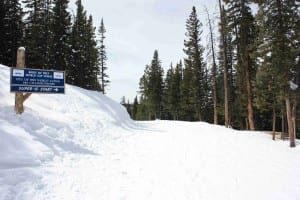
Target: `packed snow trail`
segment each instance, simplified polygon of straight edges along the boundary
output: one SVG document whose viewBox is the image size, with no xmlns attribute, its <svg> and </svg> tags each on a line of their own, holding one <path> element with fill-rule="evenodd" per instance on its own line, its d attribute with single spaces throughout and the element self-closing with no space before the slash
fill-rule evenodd
<svg viewBox="0 0 300 200">
<path fill-rule="evenodd" d="M 19 116 L 14 114 L 14 95 L 9 92 L 9 68 L 0 65 L 0 200 L 159 200 L 221 200 L 285 200 L 300 200 L 300 144 L 297 139 L 297 148 L 289 148 L 288 141 L 272 141 L 271 136 L 258 132 L 244 132 L 199 122 L 195 123 L 170 121 L 135 122 L 130 119 L 124 107 L 99 93 L 67 85 L 66 95 L 39 95 L 33 94 L 25 103 L 25 113 Z"/>
<path fill-rule="evenodd" d="M 24 199 L 39 200 L 48 199 L 59 200 L 64 199 L 68 200 L 95 199 L 113 200 L 117 199 L 144 200 L 168 199 L 177 200 L 200 199 L 211 200 L 215 199 L 232 200 L 248 199 L 265 200 L 300 199 L 299 169 L 300 163 L 298 158 L 300 149 L 289 149 L 286 142 L 273 142 L 269 137 L 256 133 L 238 132 L 204 123 L 192 123 L 161 121 L 139 123 L 137 127 L 126 130 L 116 129 L 107 130 L 106 135 L 119 130 L 123 133 L 120 137 L 100 142 L 94 152 L 76 154 L 72 153 L 66 153 L 37 168 L 35 172 L 40 176 L 32 182 L 25 182 L 21 184 L 16 192 L 16 199 Z"/>
</svg>

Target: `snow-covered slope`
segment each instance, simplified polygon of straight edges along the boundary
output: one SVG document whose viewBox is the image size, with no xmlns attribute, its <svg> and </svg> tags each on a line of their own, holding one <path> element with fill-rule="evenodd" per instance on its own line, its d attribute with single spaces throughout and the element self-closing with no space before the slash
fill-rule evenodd
<svg viewBox="0 0 300 200">
<path fill-rule="evenodd" d="M 89 91 L 67 85 L 66 95 L 51 95 L 33 94 L 25 103 L 25 113 L 19 116 L 14 114 L 14 95 L 9 93 L 9 68 L 0 65 L 0 200 L 80 200 L 84 199 L 91 200 L 196 200 L 254 200 L 300 200 L 300 144 L 297 140 L 297 147 L 292 149 L 288 147 L 288 141 L 272 141 L 269 135 L 258 132 L 237 131 L 200 122 L 195 123 L 166 121 L 140 122 L 132 121 L 122 106 L 97 92 Z"/>
<path fill-rule="evenodd" d="M 116 127 L 129 126 L 133 124 L 124 108 L 120 104 L 113 101 L 98 92 L 84 90 L 80 88 L 68 85 L 66 87 L 66 95 L 33 94 L 25 103 L 25 110 L 24 114 L 17 116 L 14 112 L 14 94 L 9 92 L 10 69 L 7 67 L 0 65 L 0 155 L 0 168 L 11 168 L 37 165 L 44 161 L 53 157 L 54 155 L 68 151 L 78 152 L 83 151 L 89 151 L 82 146 L 88 144 L 90 148 L 100 144 L 94 144 L 95 138 L 101 138 L 105 137 L 104 132 L 107 127 Z"/>
</svg>

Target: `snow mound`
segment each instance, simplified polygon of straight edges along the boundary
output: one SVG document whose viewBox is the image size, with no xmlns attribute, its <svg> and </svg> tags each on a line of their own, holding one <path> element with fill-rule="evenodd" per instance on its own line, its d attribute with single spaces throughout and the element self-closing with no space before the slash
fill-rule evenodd
<svg viewBox="0 0 300 200">
<path fill-rule="evenodd" d="M 24 103 L 25 111 L 22 115 L 16 115 L 14 111 L 14 93 L 10 93 L 10 68 L 0 64 L 0 139 L 0 169 L 39 165 L 44 161 L 51 159 L 55 155 L 66 152 L 83 153 L 92 153 L 100 144 L 98 139 L 106 137 L 116 137 L 116 135 L 104 135 L 104 130 L 111 126 L 122 127 L 135 126 L 127 113 L 124 107 L 98 92 L 85 90 L 71 85 L 66 85 L 66 95 L 44 94 L 32 94 L 28 100 Z"/>
</svg>

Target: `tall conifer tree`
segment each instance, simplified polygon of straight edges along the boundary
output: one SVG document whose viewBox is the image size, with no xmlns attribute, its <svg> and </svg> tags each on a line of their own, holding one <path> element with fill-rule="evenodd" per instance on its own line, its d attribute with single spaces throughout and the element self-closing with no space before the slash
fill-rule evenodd
<svg viewBox="0 0 300 200">
<path fill-rule="evenodd" d="M 235 40 L 237 47 L 237 62 L 238 71 L 240 76 L 241 84 L 244 83 L 245 91 L 247 95 L 246 99 L 247 115 L 247 127 L 251 130 L 255 129 L 254 119 L 253 102 L 253 96 L 252 92 L 253 88 L 252 83 L 255 76 L 255 72 L 256 68 L 255 61 L 251 59 L 252 47 L 254 43 L 256 36 L 256 31 L 254 22 L 254 18 L 251 12 L 249 0 L 241 0 L 237 1 L 233 0 L 225 0 L 228 7 L 230 21 L 229 21 L 232 31 L 235 32 L 236 37 Z"/>
<path fill-rule="evenodd" d="M 137 117 L 138 103 L 139 105 L 137 95 L 134 99 L 133 105 L 132 108 L 132 116 L 131 114 L 132 119 L 136 120 L 137 118 Z"/>
<path fill-rule="evenodd" d="M 66 70 L 69 63 L 71 51 L 70 46 L 71 19 L 68 10 L 67 11 L 68 7 L 69 0 L 55 0 L 54 3 L 53 13 L 52 28 L 51 26 L 53 37 L 52 36 L 51 49 L 51 66 L 53 69 L 60 70 Z"/>
<path fill-rule="evenodd" d="M 174 77 L 174 69 L 172 63 L 171 63 L 170 67 L 167 71 L 166 76 L 164 82 L 164 91 L 163 95 L 164 113 L 164 117 L 165 119 L 169 119 L 173 117 L 174 117 L 173 106 L 172 108 L 173 92 L 173 88 L 172 84 Z"/>
<path fill-rule="evenodd" d="M 218 119 L 217 100 L 217 68 L 215 50 L 215 40 L 213 30 L 213 22 L 208 11 L 207 7 L 205 7 L 205 10 L 207 14 L 208 25 L 209 29 L 210 46 L 210 50 L 212 57 L 211 77 L 212 81 L 212 87 L 213 101 L 214 119 L 214 124 L 218 124 Z"/>
<path fill-rule="evenodd" d="M 89 89 L 94 90 L 100 91 L 100 86 L 98 78 L 100 74 L 100 70 L 98 66 L 99 55 L 97 45 L 96 37 L 95 32 L 96 28 L 93 25 L 93 20 L 91 15 L 90 15 L 87 22 L 86 26 L 85 35 L 85 58 L 86 64 L 85 62 L 87 72 L 86 73 L 86 84 L 85 88 Z"/>
<path fill-rule="evenodd" d="M 149 97 L 150 109 L 151 113 L 153 113 L 155 119 L 160 118 L 161 118 L 162 106 L 162 99 L 164 83 L 163 82 L 163 73 L 164 75 L 163 69 L 161 66 L 161 62 L 159 59 L 158 52 L 156 49 L 154 52 L 153 58 L 150 65 L 149 78 Z"/>
<path fill-rule="evenodd" d="M 173 104 L 172 105 L 174 114 L 174 118 L 173 119 L 177 120 L 181 119 L 180 118 L 181 109 L 180 111 L 181 97 L 182 99 L 181 92 L 181 87 L 183 75 L 183 70 L 182 61 L 180 61 L 176 66 L 174 71 L 174 75 L 172 83 L 173 92 L 172 93 L 173 101 L 172 99 Z"/>
<path fill-rule="evenodd" d="M 144 75 L 141 77 L 140 82 L 140 92 L 141 94 L 140 107 L 143 107 L 143 114 L 145 114 L 145 110 L 148 114 L 148 118 L 147 116 L 140 116 L 142 117 L 140 118 L 145 117 L 148 119 L 155 119 L 160 118 L 162 117 L 163 95 L 164 84 L 163 79 L 163 74 L 164 74 L 163 70 L 161 66 L 161 62 L 159 59 L 158 52 L 156 49 L 154 52 L 153 58 L 150 65 L 147 65 L 144 71 Z"/>
<path fill-rule="evenodd" d="M 100 38 L 99 43 L 100 41 L 99 48 L 99 57 L 100 73 L 100 77 L 101 89 L 103 93 L 105 93 L 105 89 L 108 85 L 110 81 L 108 79 L 109 77 L 107 73 L 107 62 L 106 64 L 107 58 L 106 47 L 104 44 L 105 35 L 106 31 L 104 24 L 103 19 L 101 19 L 101 24 L 99 28 L 99 36 Z"/>
<path fill-rule="evenodd" d="M 164 83 L 165 87 L 164 100 L 163 98 L 164 103 L 164 107 L 167 112 L 167 119 L 177 120 L 179 119 L 180 107 L 181 96 L 180 93 L 180 87 L 182 80 L 182 65 L 181 61 L 176 65 L 175 69 L 171 63 L 171 66 L 167 72 L 166 77 Z"/>
<path fill-rule="evenodd" d="M 68 71 L 67 76 L 67 81 L 72 84 L 88 89 L 96 90 L 100 90 L 100 86 L 98 80 L 99 73 L 98 62 L 98 52 L 96 40 L 95 35 L 95 28 L 93 25 L 93 21 L 90 15 L 88 19 L 86 12 L 83 7 L 81 0 L 76 0 L 77 10 L 72 29 L 71 38 L 72 53 L 71 60 Z"/>
<path fill-rule="evenodd" d="M 221 40 L 221 44 L 220 46 L 222 47 L 220 53 L 221 51 L 222 56 L 221 56 L 223 63 L 222 61 L 223 67 L 222 65 L 223 70 L 223 74 L 224 92 L 224 119 L 225 127 L 227 127 L 230 125 L 229 122 L 229 107 L 228 86 L 228 65 L 227 48 L 226 31 L 225 24 L 226 26 L 226 21 L 225 10 L 221 3 L 221 0 L 219 0 L 219 4 L 220 20 L 220 26 Z"/>
<path fill-rule="evenodd" d="M 23 2 L 25 5 L 27 12 L 26 11 L 27 17 L 25 20 L 25 44 L 27 49 L 26 54 L 27 59 L 26 60 L 27 66 L 31 68 L 44 68 L 46 69 L 50 67 L 50 45 L 52 33 L 50 28 L 51 24 L 52 14 L 51 10 L 52 10 L 52 0 L 24 0 Z"/>
<path fill-rule="evenodd" d="M 180 119 L 187 121 L 193 121 L 195 117 L 194 117 L 196 113 L 194 108 L 193 99 L 193 91 L 191 88 L 193 84 L 192 79 L 193 81 L 193 72 L 191 68 L 186 65 L 183 70 L 183 75 L 182 82 L 180 86 L 180 95 L 181 93 L 180 108 L 181 112 L 180 113 Z"/>
<path fill-rule="evenodd" d="M 272 97 L 278 100 L 284 100 L 285 104 L 288 124 L 288 129 L 290 140 L 290 147 L 295 147 L 296 123 L 296 115 L 297 105 L 299 98 L 299 76 L 300 70 L 299 59 L 300 55 L 299 46 L 299 1 L 294 0 L 288 1 L 279 0 L 273 1 L 269 0 L 262 2 L 260 9 L 262 13 L 261 31 L 263 31 L 264 35 L 259 50 L 264 53 L 262 55 L 263 64 L 260 70 L 260 77 L 266 76 L 271 77 L 272 82 L 267 85 L 272 85 Z"/>
<path fill-rule="evenodd" d="M 208 94 L 207 88 L 205 88 L 206 83 L 205 74 L 205 70 L 206 66 L 203 60 L 203 55 L 204 49 L 200 42 L 201 41 L 202 25 L 197 16 L 196 8 L 194 6 L 190 15 L 186 23 L 186 39 L 184 42 L 184 52 L 186 56 L 184 60 L 185 62 L 185 67 L 186 75 L 191 74 L 191 81 L 189 84 L 186 79 L 185 83 L 190 85 L 185 85 L 185 90 L 191 90 L 184 95 L 191 95 L 190 102 L 185 102 L 191 104 L 196 113 L 192 118 L 198 120 L 203 120 L 203 112 L 205 108 L 205 95 Z"/>
<path fill-rule="evenodd" d="M 1 34 L 0 39 L 0 63 L 10 66 L 16 66 L 16 52 L 18 48 L 22 43 L 23 35 L 23 24 L 22 19 L 23 15 L 21 5 L 18 0 L 2 0 L 0 3 L 0 30 Z"/>
<path fill-rule="evenodd" d="M 137 108 L 137 116 L 136 116 L 138 120 L 150 120 L 151 118 L 149 110 L 150 110 L 149 105 L 149 65 L 146 65 L 143 76 L 140 78 L 139 85 L 140 100 L 138 101 L 140 102 Z"/>
<path fill-rule="evenodd" d="M 81 0 L 77 0 L 76 3 L 77 8 L 76 13 L 72 27 L 71 36 L 71 43 L 72 53 L 71 57 L 70 64 L 68 67 L 67 76 L 67 82 L 71 84 L 83 87 L 84 85 L 84 79 L 86 71 L 84 68 L 85 61 L 84 50 L 85 52 L 84 47 L 85 25 L 87 20 L 86 17 L 86 13 L 82 5 Z"/>
</svg>

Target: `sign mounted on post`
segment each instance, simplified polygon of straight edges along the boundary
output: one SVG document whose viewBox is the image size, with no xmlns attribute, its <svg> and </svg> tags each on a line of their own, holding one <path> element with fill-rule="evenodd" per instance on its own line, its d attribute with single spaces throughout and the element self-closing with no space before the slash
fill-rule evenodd
<svg viewBox="0 0 300 200">
<path fill-rule="evenodd" d="M 43 70 L 35 69 L 15 68 L 11 68 L 11 79 L 10 90 L 11 92 L 34 93 L 58 93 L 62 94 L 65 93 L 65 72 L 63 71 Z"/>
</svg>

